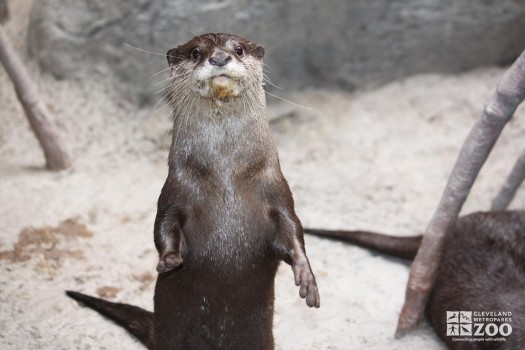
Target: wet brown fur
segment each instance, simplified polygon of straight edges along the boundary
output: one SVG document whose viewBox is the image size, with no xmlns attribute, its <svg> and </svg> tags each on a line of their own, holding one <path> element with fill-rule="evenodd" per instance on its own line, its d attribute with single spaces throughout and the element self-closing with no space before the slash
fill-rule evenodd
<svg viewBox="0 0 525 350">
<path fill-rule="evenodd" d="M 459 218 L 447 235 L 444 250 L 435 285 L 426 308 L 426 316 L 441 339 L 452 349 L 525 349 L 525 211 L 507 211 L 503 212 L 479 212 Z M 446 311 L 512 311 L 512 331 L 505 342 L 453 342 L 451 337 L 446 335 Z M 359 231 L 336 231 L 305 229 L 305 233 L 350 242 L 398 257 L 412 259 L 417 252 L 422 236 L 408 237 L 394 237 L 371 232 Z"/>
<path fill-rule="evenodd" d="M 264 53 L 262 47 L 239 37 L 227 34 L 205 34 L 168 52 L 168 61 L 172 71 L 173 87 L 170 93 L 174 114 L 174 134 L 169 156 L 169 172 L 158 201 L 158 209 L 154 227 L 155 244 L 159 253 L 158 275 L 154 298 L 154 314 L 146 317 L 138 311 L 122 312 L 122 304 L 113 304 L 72 292 L 67 294 L 118 322 L 132 332 L 151 349 L 273 349 L 274 278 L 281 259 L 291 265 L 301 295 L 309 306 L 319 307 L 319 297 L 315 280 L 305 253 L 302 226 L 295 213 L 292 195 L 280 168 L 275 144 L 272 138 L 266 116 L 265 97 L 263 88 L 262 60 Z M 207 65 L 210 59 L 223 60 L 228 55 L 227 59 L 246 68 L 245 76 L 232 76 L 230 82 L 242 93 L 225 97 L 223 90 L 218 94 L 210 90 L 208 97 L 198 93 L 208 86 L 195 78 L 198 71 Z M 238 55 L 227 44 L 242 45 L 244 55 Z M 200 53 L 198 61 L 192 54 L 197 47 Z"/>
</svg>

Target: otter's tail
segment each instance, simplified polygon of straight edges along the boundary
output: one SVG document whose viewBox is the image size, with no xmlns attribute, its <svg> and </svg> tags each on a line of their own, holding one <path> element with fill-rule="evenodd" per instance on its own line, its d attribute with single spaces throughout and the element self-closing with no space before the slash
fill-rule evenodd
<svg viewBox="0 0 525 350">
<path fill-rule="evenodd" d="M 316 229 L 304 228 L 304 233 L 332 239 L 348 242 L 377 251 L 388 254 L 392 256 L 407 259 L 414 259 L 421 242 L 422 236 L 400 237 L 387 235 L 373 232 L 361 231 L 320 230 Z"/>
<path fill-rule="evenodd" d="M 73 299 L 91 308 L 112 320 L 124 328 L 133 335 L 149 349 L 153 349 L 153 313 L 132 305 L 111 302 L 72 291 L 66 291 L 66 294 Z"/>
</svg>

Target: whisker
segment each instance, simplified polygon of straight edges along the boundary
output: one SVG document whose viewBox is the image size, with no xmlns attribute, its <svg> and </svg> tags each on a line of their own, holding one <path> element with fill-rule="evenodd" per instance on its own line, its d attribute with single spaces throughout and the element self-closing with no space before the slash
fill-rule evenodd
<svg viewBox="0 0 525 350">
<path fill-rule="evenodd" d="M 264 63 L 263 62 L 263 66 L 265 66 L 266 67 L 268 72 L 271 73 L 272 72 L 271 69 L 268 64 Z"/>
<path fill-rule="evenodd" d="M 173 79 L 173 78 L 171 75 L 170 77 L 161 81 L 156 83 L 155 85 L 159 85 L 168 81 L 172 81 Z"/>
<path fill-rule="evenodd" d="M 183 57 L 170 55 L 154 52 L 138 48 L 124 42 L 123 45 L 127 46 L 136 50 L 151 54 L 159 55 L 165 57 L 181 58 L 185 58 Z"/>
<path fill-rule="evenodd" d="M 282 88 L 272 83 L 268 77 L 264 77 L 264 79 L 262 79 L 270 85 L 278 89 L 282 90 Z"/>
<path fill-rule="evenodd" d="M 193 75 L 195 73 L 191 72 L 187 72 L 189 73 L 171 75 L 170 77 L 161 81 L 156 83 L 155 85 L 159 85 L 163 83 L 171 80 L 172 81 L 176 79 L 181 79 L 186 78 Z"/>
<path fill-rule="evenodd" d="M 167 93 L 154 105 L 153 110 L 155 111 L 158 105 L 169 95 L 169 90 L 168 93 Z"/>
<path fill-rule="evenodd" d="M 166 108 L 168 108 L 168 115 L 170 114 L 169 112 L 171 112 L 171 109 L 169 109 L 171 107 L 169 103 L 165 102 L 162 106 L 157 108 L 157 109 L 152 112 L 156 114 L 158 114 L 157 113 L 162 115 L 166 112 Z"/>
<path fill-rule="evenodd" d="M 157 94 L 169 88 L 170 88 L 174 87 L 170 84 L 166 86 L 159 90 L 154 93 Z"/>
<path fill-rule="evenodd" d="M 167 70 L 171 69 L 171 67 L 168 67 L 154 74 L 146 80 L 146 82 L 150 81 L 153 78 L 161 73 L 166 71 Z"/>
<path fill-rule="evenodd" d="M 293 105 L 307 110 L 311 110 L 312 109 L 311 107 L 307 107 L 297 104 L 279 96 L 272 94 L 267 91 L 265 91 L 265 93 L 271 96 Z"/>
<path fill-rule="evenodd" d="M 200 37 L 200 35 L 192 31 L 187 31 L 196 37 Z"/>
</svg>

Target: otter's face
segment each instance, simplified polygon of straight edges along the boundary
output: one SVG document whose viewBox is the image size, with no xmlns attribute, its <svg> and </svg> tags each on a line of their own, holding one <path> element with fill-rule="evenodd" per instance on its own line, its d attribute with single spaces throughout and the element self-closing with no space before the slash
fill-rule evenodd
<svg viewBox="0 0 525 350">
<path fill-rule="evenodd" d="M 216 34 L 212 33 L 196 37 L 187 43 L 168 51 L 167 58 L 170 66 L 174 85 L 181 84 L 187 89 L 191 89 L 202 97 L 222 100 L 232 97 L 239 97 L 249 88 L 262 85 L 262 61 L 264 54 L 264 48 L 240 37 L 228 34 Z"/>
</svg>

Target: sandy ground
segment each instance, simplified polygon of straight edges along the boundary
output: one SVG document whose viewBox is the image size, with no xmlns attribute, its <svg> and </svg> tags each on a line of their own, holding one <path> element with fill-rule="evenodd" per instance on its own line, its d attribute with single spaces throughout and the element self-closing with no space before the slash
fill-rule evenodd
<svg viewBox="0 0 525 350">
<path fill-rule="evenodd" d="M 103 81 L 57 81 L 37 71 L 32 61 L 28 61 L 74 161 L 73 169 L 58 173 L 43 171 L 44 161 L 4 70 L 0 68 L 0 349 L 144 349 L 137 341 L 117 326 L 66 298 L 63 290 L 72 289 L 151 309 L 155 275 L 156 253 L 151 238 L 157 198 L 167 174 L 166 160 L 169 143 L 170 116 L 167 108 L 138 110 L 129 102 L 116 103 L 113 93 Z M 270 108 L 272 117 L 287 114 L 271 123 L 279 149 L 282 167 L 294 193 L 297 211 L 305 226 L 375 230 L 400 234 L 413 234 L 423 231 L 436 206 L 460 146 L 504 70 L 497 68 L 487 68 L 455 76 L 425 75 L 408 78 L 371 91 L 354 93 L 320 90 L 280 93 L 298 103 L 314 109 L 305 110 L 274 103 Z M 409 265 L 399 260 L 382 257 L 359 248 L 306 236 L 307 251 L 319 284 L 322 305 L 320 309 L 309 309 L 299 297 L 289 265 L 280 266 L 276 282 L 276 307 L 274 332 L 278 349 L 444 349 L 428 325 L 402 340 L 394 340 L 393 334 L 403 299 Z M 523 107 L 503 133 L 464 207 L 464 213 L 487 209 L 522 148 L 525 134 L 525 111 Z M 31 1 L 21 1 L 12 7 L 12 20 L 5 26 L 18 51 L 24 52 L 25 19 Z M 511 206 L 524 208 L 525 194 L 522 190 Z"/>
</svg>

